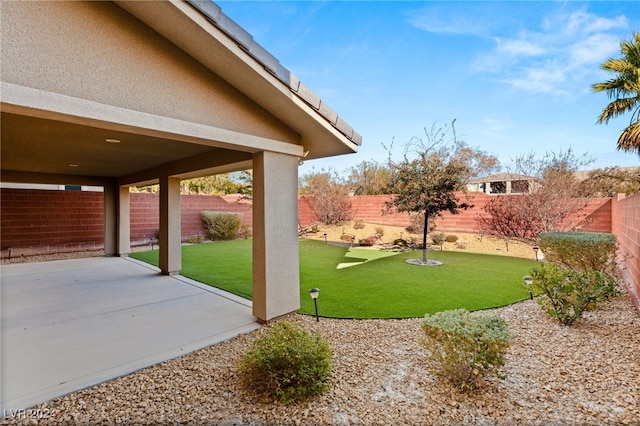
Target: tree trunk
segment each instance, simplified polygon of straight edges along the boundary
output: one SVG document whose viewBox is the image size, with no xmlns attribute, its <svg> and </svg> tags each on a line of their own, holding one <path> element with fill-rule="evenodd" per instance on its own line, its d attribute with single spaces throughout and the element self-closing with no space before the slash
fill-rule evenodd
<svg viewBox="0 0 640 426">
<path fill-rule="evenodd" d="M 422 259 L 423 263 L 427 263 L 427 242 L 428 222 L 428 217 L 426 209 L 425 210 L 425 217 L 423 233 L 423 254 Z"/>
</svg>

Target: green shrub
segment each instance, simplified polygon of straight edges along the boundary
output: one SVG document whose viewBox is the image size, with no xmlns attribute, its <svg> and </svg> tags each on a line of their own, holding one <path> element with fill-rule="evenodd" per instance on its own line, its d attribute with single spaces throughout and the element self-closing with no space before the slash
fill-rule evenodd
<svg viewBox="0 0 640 426">
<path fill-rule="evenodd" d="M 438 245 L 442 250 L 442 246 L 446 239 L 445 233 L 441 232 L 433 232 L 429 235 L 434 245 Z"/>
<path fill-rule="evenodd" d="M 539 235 L 539 245 L 547 261 L 556 263 L 566 268 L 581 271 L 593 270 L 602 272 L 618 280 L 619 274 L 615 259 L 618 246 L 615 234 L 605 233 L 573 232 L 564 233 L 556 232 L 554 233 L 544 233 Z"/>
<path fill-rule="evenodd" d="M 492 372 L 498 373 L 498 368 L 504 364 L 503 357 L 509 347 L 511 338 L 506 321 L 497 315 L 472 315 L 464 309 L 459 309 L 441 312 L 431 315 L 427 314 L 421 322 L 421 326 L 427 338 L 420 343 L 431 352 L 431 358 L 436 364 L 434 371 L 437 375 L 445 378 L 460 390 L 465 391 L 477 388 L 486 374 Z"/>
<path fill-rule="evenodd" d="M 331 370 L 331 362 L 332 352 L 327 343 L 318 334 L 310 334 L 301 327 L 285 321 L 279 321 L 270 328 L 263 331 L 240 362 L 240 370 L 244 384 L 249 388 L 287 404 L 304 400 L 321 393 L 328 387 Z"/>
<path fill-rule="evenodd" d="M 361 219 L 357 219 L 354 224 L 353 227 L 355 229 L 361 229 L 365 228 L 365 224 L 363 220 Z"/>
<path fill-rule="evenodd" d="M 458 236 L 451 234 L 452 235 L 448 235 L 445 237 L 445 241 L 450 243 L 454 243 L 458 241 Z"/>
<path fill-rule="evenodd" d="M 236 238 L 241 222 L 241 218 L 240 214 L 227 212 L 205 211 L 201 212 L 201 216 L 207 227 L 211 240 L 231 240 Z"/>
<path fill-rule="evenodd" d="M 536 300 L 548 314 L 556 318 L 563 324 L 569 326 L 581 317 L 585 310 L 595 307 L 596 303 L 620 293 L 616 280 L 603 272 L 590 270 L 584 271 L 572 270 L 550 263 L 544 262 L 532 270 L 531 283 L 526 285 L 530 291 L 542 294 Z"/>
</svg>

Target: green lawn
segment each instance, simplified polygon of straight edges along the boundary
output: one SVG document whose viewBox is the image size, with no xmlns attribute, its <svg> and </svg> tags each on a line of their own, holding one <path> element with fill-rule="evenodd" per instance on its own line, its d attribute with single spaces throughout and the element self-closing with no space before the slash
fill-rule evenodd
<svg viewBox="0 0 640 426">
<path fill-rule="evenodd" d="M 528 298 L 529 294 L 522 284 L 522 279 L 535 265 L 534 261 L 511 257 L 443 251 L 429 251 L 429 258 L 443 262 L 443 266 L 423 267 L 406 264 L 406 259 L 421 257 L 421 252 L 406 252 L 394 254 L 359 248 L 342 248 L 311 240 L 300 240 L 300 281 L 301 313 L 314 314 L 313 303 L 307 292 L 311 287 L 320 288 L 318 303 L 320 316 L 343 318 L 410 318 L 449 309 L 462 308 L 472 311 L 507 305 Z M 252 291 L 251 240 L 239 240 L 186 246 L 182 248 L 183 275 L 250 299 Z M 158 265 L 158 250 L 132 253 L 132 257 Z"/>
</svg>

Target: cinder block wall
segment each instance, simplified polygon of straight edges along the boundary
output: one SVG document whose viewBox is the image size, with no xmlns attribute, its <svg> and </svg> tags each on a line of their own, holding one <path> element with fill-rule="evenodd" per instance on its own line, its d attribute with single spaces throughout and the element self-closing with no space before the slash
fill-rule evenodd
<svg viewBox="0 0 640 426">
<path fill-rule="evenodd" d="M 232 212 L 242 214 L 242 225 L 252 226 L 252 213 L 251 204 L 237 195 L 217 196 L 181 195 L 181 233 L 183 240 L 199 235 L 209 237 L 206 228 L 201 218 L 201 212 L 206 210 Z M 158 194 L 146 193 L 131 193 L 130 216 L 131 222 L 131 244 L 145 244 L 153 238 L 157 238 L 159 226 L 159 205 Z"/>
<path fill-rule="evenodd" d="M 93 250 L 102 249 L 104 245 L 104 206 L 103 193 L 85 191 L 32 190 L 1 188 L 0 193 L 0 241 L 3 258 L 8 256 L 7 247 L 12 247 L 12 256 Z M 251 204 L 236 195 L 226 196 L 212 196 L 182 195 L 181 200 L 181 230 L 183 240 L 199 235 L 207 236 L 207 231 L 200 217 L 201 211 L 208 210 L 236 212 L 242 214 L 242 223 L 251 226 L 252 220 Z M 131 222 L 131 243 L 135 245 L 148 243 L 157 236 L 159 225 L 159 202 L 157 194 L 145 193 L 132 193 L 130 217 Z"/>
<path fill-rule="evenodd" d="M 28 255 L 64 251 L 79 251 L 99 249 L 103 247 L 104 214 L 102 193 L 74 191 L 29 190 L 2 188 L 0 192 L 1 206 L 0 215 L 0 237 L 3 257 L 8 255 L 7 247 L 12 247 L 12 256 Z"/>
<path fill-rule="evenodd" d="M 624 274 L 636 307 L 640 310 L 640 193 L 626 198 L 622 195 L 612 200 L 612 217 L 613 226 L 612 232 L 616 234 L 620 249 L 619 251 Z"/>
<path fill-rule="evenodd" d="M 455 215 L 445 212 L 435 220 L 436 228 L 441 231 L 454 232 L 478 233 L 476 222 L 477 215 L 482 214 L 484 206 L 490 202 L 495 196 L 482 193 L 471 193 L 467 195 L 460 193 L 458 199 L 474 206 L 466 210 L 461 210 L 459 214 Z M 361 219 L 366 222 L 381 225 L 407 227 L 410 223 L 409 215 L 405 213 L 383 214 L 385 202 L 391 200 L 392 196 L 384 195 L 375 195 L 371 196 L 356 196 L 351 198 L 355 219 Z M 581 230 L 596 232 L 611 232 L 611 198 L 592 198 L 585 200 L 587 206 L 578 215 L 567 220 L 567 225 L 577 225 Z M 302 226 L 309 225 L 317 220 L 302 196 L 299 205 L 299 221 Z"/>
</svg>

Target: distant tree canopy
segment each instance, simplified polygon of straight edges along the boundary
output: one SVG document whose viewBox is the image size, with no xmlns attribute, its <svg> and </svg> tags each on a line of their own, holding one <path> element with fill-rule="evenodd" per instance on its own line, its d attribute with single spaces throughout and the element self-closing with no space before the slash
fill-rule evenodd
<svg viewBox="0 0 640 426">
<path fill-rule="evenodd" d="M 180 194 L 222 195 L 233 194 L 240 194 L 247 199 L 251 199 L 252 195 L 252 170 L 238 172 L 214 175 L 196 178 L 181 180 Z M 132 187 L 130 192 L 141 192 L 156 193 L 160 190 L 158 184 L 139 187 Z"/>
<path fill-rule="evenodd" d="M 364 161 L 359 164 L 349 169 L 349 173 L 346 182 L 346 184 L 349 189 L 350 194 L 355 195 L 376 195 L 385 194 L 388 189 L 387 183 L 390 178 L 391 171 L 387 164 L 380 164 L 374 161 Z"/>
<path fill-rule="evenodd" d="M 184 194 L 199 194 L 214 195 L 237 194 L 250 195 L 252 191 L 252 176 L 251 171 L 241 171 L 243 172 L 221 174 L 196 178 L 185 180 L 181 182 L 181 192 Z"/>
<path fill-rule="evenodd" d="M 640 192 L 640 168 L 630 168 L 611 167 L 593 170 L 589 172 L 588 176 L 580 184 L 580 195 L 587 197 L 611 197 L 618 193 L 623 193 L 627 195 L 631 195 Z"/>
<path fill-rule="evenodd" d="M 634 32 L 631 39 L 620 41 L 621 58 L 610 58 L 601 65 L 601 69 L 614 74 L 613 78 L 605 82 L 592 84 L 592 89 L 596 92 L 606 92 L 610 99 L 615 99 L 604 108 L 597 121 L 599 123 L 608 123 L 610 119 L 631 112 L 630 123 L 619 137 L 617 146 L 619 150 L 634 152 L 640 155 L 640 33 Z"/>
</svg>

